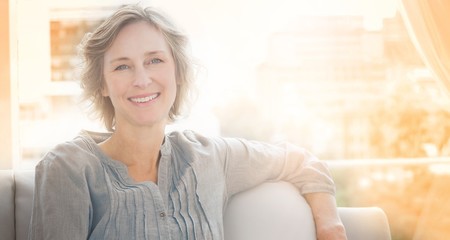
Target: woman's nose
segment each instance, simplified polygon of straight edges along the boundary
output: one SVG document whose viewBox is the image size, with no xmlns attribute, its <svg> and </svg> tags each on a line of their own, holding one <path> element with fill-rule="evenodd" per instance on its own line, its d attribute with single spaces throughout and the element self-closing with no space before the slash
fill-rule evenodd
<svg viewBox="0 0 450 240">
<path fill-rule="evenodd" d="M 135 75 L 134 84 L 133 84 L 135 87 L 144 88 L 148 87 L 152 82 L 152 77 L 149 70 L 148 70 L 143 67 L 136 67 L 135 70 Z"/>
</svg>

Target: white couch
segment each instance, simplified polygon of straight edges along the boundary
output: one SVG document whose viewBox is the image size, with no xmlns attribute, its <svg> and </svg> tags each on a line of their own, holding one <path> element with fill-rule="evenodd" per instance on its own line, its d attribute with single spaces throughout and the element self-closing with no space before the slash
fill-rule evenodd
<svg viewBox="0 0 450 240">
<path fill-rule="evenodd" d="M 226 239 L 231 240 L 289 240 L 294 239 L 299 240 L 316 239 L 314 233 L 314 224 L 309 207 L 294 187 L 284 181 L 275 183 L 266 183 L 248 191 L 236 195 L 230 202 L 225 215 L 225 223 Z M 34 171 L 22 171 L 0 170 L 0 240 L 26 240 L 31 213 L 34 183 Z M 339 208 L 339 214 L 345 226 L 349 240 L 380 240 L 391 239 L 389 225 L 385 214 L 380 208 L 372 207 L 363 208 Z"/>
</svg>

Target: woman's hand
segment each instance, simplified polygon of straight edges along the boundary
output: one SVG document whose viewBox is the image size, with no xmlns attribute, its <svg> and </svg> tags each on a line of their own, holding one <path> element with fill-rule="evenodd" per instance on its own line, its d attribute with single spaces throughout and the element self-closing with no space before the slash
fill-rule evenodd
<svg viewBox="0 0 450 240">
<path fill-rule="evenodd" d="M 316 235 L 318 240 L 345 240 L 347 239 L 345 229 L 343 225 L 340 220 L 338 221 L 332 221 L 320 223 L 316 223 Z"/>
<path fill-rule="evenodd" d="M 309 193 L 304 196 L 311 208 L 315 223 L 316 229 L 316 235 L 318 240 L 347 240 L 345 229 L 339 217 L 337 210 L 336 202 L 334 196 L 330 194 L 326 193 Z"/>
</svg>

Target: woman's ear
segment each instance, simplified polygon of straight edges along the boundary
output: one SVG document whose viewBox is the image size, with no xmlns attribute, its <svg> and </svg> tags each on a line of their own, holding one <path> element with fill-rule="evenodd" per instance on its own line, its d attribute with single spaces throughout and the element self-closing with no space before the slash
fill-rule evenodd
<svg viewBox="0 0 450 240">
<path fill-rule="evenodd" d="M 101 93 L 103 97 L 108 97 L 109 95 L 107 88 L 104 84 L 101 88 Z"/>
</svg>

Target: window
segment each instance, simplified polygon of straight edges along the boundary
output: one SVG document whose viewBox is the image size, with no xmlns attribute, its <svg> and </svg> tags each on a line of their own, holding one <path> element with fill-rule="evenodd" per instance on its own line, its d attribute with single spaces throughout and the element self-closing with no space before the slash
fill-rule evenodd
<svg viewBox="0 0 450 240">
<path fill-rule="evenodd" d="M 432 199 L 430 193 L 440 189 L 449 176 L 450 134 L 450 109 L 441 88 L 423 63 L 412 43 L 394 1 L 355 1 L 345 0 L 307 1 L 291 0 L 275 2 L 271 1 L 162 1 L 151 1 L 167 12 L 184 28 L 191 38 L 192 52 L 200 64 L 198 79 L 200 94 L 190 116 L 169 129 L 192 128 L 206 134 L 218 134 L 267 141 L 287 140 L 310 149 L 320 158 L 329 160 L 338 184 L 339 204 L 351 206 L 377 205 L 383 207 L 390 218 L 394 238 L 411 239 L 414 233 L 409 230 L 417 225 L 416 233 L 425 234 L 425 220 L 436 225 L 434 211 L 429 205 L 443 206 L 448 193 Z M 21 142 L 10 148 L 20 147 L 20 160 L 14 167 L 25 169 L 33 168 L 46 151 L 59 142 L 73 138 L 81 128 L 100 129 L 100 124 L 86 117 L 84 104 L 79 104 L 80 90 L 75 80 L 79 61 L 76 56 L 76 46 L 85 32 L 95 26 L 122 2 L 113 0 L 96 3 L 85 1 L 64 4 L 49 0 L 43 4 L 17 0 L 18 68 L 9 75 L 12 85 L 17 79 L 19 90 L 4 93 L 18 96 L 16 123 L 8 124 L 19 129 L 16 134 Z M 1 43 L 1 48 L 8 47 L 8 43 Z M 14 116 L 14 109 L 6 113 Z M 449 231 L 442 229 L 441 235 Z"/>
</svg>

